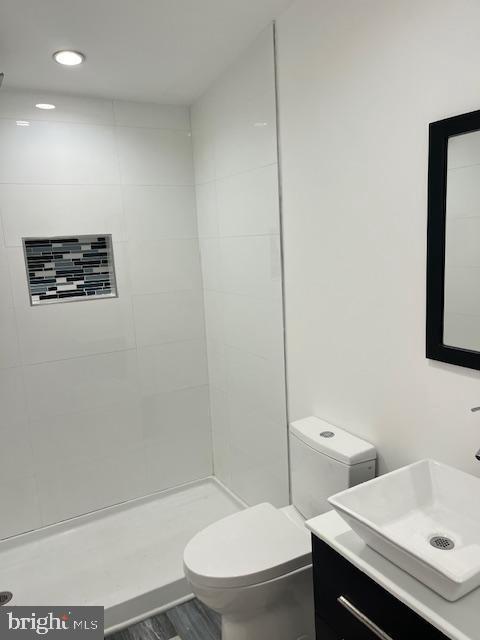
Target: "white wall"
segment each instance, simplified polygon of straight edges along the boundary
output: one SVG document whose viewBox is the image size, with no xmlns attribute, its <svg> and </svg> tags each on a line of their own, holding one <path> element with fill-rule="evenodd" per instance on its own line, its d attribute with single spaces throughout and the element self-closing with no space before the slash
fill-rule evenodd
<svg viewBox="0 0 480 640">
<path fill-rule="evenodd" d="M 277 505 L 288 503 L 288 481 L 283 340 L 282 298 L 276 139 L 276 119 L 272 28 L 263 32 L 236 64 L 219 79 L 192 108 L 198 219 L 204 283 L 214 448 L 214 467 L 216 475 L 247 502 L 253 504 L 267 500 Z"/>
<path fill-rule="evenodd" d="M 428 122 L 480 108 L 478 77 L 480 4 L 466 0 L 367 0 L 299 0 L 278 19 L 280 132 L 285 232 L 287 362 L 291 420 L 313 413 L 368 439 L 378 446 L 382 472 L 428 455 L 479 475 L 480 467 L 473 457 L 480 444 L 480 417 L 468 410 L 480 402 L 480 373 L 429 361 L 424 357 Z"/>
<path fill-rule="evenodd" d="M 2 91 L 0 95 L 0 210 L 3 232 L 0 243 L 0 486 L 8 488 L 0 492 L 0 538 L 208 475 L 212 470 L 208 388 L 201 273 L 195 209 L 192 154 L 188 109 Z M 22 236 L 72 235 L 110 232 L 113 236 L 119 298 L 113 299 L 29 307 L 21 240 Z M 40 111 L 33 106 L 38 101 L 56 103 L 55 111 Z M 16 126 L 16 120 L 29 120 L 30 127 Z"/>
</svg>

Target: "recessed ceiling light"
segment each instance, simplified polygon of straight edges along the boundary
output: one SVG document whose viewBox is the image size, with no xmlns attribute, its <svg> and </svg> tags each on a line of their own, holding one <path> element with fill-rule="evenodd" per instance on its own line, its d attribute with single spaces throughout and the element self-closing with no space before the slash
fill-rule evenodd
<svg viewBox="0 0 480 640">
<path fill-rule="evenodd" d="M 47 103 L 38 103 L 34 106 L 36 106 L 36 108 L 44 110 L 52 110 L 56 108 L 57 107 L 53 104 Z"/>
<path fill-rule="evenodd" d="M 16 123 L 17 126 L 27 127 L 30 126 L 30 122 L 28 121 L 21 120 L 17 120 Z"/>
<path fill-rule="evenodd" d="M 79 65 L 84 62 L 85 58 L 84 54 L 80 52 L 71 50 L 61 50 L 54 53 L 53 56 L 54 59 L 57 63 L 68 66 L 75 66 Z"/>
</svg>

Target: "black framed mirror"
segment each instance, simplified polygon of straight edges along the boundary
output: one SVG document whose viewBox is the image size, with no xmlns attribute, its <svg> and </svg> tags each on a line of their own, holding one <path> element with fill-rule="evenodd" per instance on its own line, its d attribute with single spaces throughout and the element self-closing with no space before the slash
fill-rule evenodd
<svg viewBox="0 0 480 640">
<path fill-rule="evenodd" d="M 429 139 L 427 279 L 427 297 L 426 354 L 427 358 L 480 370 L 480 110 L 435 122 L 430 124 Z"/>
</svg>

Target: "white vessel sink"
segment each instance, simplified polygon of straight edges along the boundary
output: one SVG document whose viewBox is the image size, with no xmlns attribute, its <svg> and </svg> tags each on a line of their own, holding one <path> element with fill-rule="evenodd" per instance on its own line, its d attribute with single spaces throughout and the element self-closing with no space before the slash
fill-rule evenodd
<svg viewBox="0 0 480 640">
<path fill-rule="evenodd" d="M 351 527 L 368 545 L 448 600 L 454 601 L 480 585 L 480 479 L 440 463 L 430 460 L 422 460 L 332 496 L 328 501 Z"/>
</svg>

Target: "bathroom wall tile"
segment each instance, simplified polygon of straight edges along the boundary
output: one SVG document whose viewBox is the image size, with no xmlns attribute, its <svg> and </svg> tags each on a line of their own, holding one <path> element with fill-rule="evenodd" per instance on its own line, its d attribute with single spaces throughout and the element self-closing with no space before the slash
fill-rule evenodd
<svg viewBox="0 0 480 640">
<path fill-rule="evenodd" d="M 226 391 L 210 386 L 210 399 L 211 421 L 214 464 L 214 472 L 217 478 L 223 482 L 227 486 L 231 487 L 231 475 L 232 469 L 231 460 L 230 437 L 229 407 L 228 396 Z"/>
<path fill-rule="evenodd" d="M 126 239 L 122 202 L 121 186 L 71 185 L 0 185 L 0 210 L 2 215 L 6 246 L 22 246 L 22 237 L 42 237 L 96 234 L 111 234 L 114 241 L 122 241 Z"/>
<path fill-rule="evenodd" d="M 9 250 L 4 247 L 3 241 L 3 237 L 0 236 L 0 300 L 2 300 L 3 305 L 11 307 L 13 305 L 13 301 L 10 270 L 9 267 Z M 0 226 L 0 232 L 2 231 L 1 224 Z"/>
<path fill-rule="evenodd" d="M 80 411 L 73 411 L 67 414 L 51 415 L 40 417 L 33 416 L 30 422 L 30 439 L 35 456 L 42 460 L 40 468 L 54 466 L 60 461 L 74 463 L 91 457 L 104 458 L 122 453 L 125 449 L 141 442 L 143 436 L 141 407 L 138 398 L 121 398 L 117 401 L 106 405 L 92 408 L 86 407 Z"/>
<path fill-rule="evenodd" d="M 143 398 L 143 413 L 144 421 L 146 464 L 149 492 L 161 490 L 196 478 L 205 477 L 212 474 L 212 456 L 208 386 L 201 386 Z"/>
<path fill-rule="evenodd" d="M 108 458 L 87 458 L 77 462 L 65 461 L 58 461 L 56 465 L 42 465 L 37 470 L 37 482 L 42 524 L 46 525 L 86 513 L 145 494 L 146 491 L 144 453 L 141 447 L 127 449 Z"/>
<path fill-rule="evenodd" d="M 151 103 L 143 103 L 123 101 L 114 101 L 115 121 L 117 125 L 136 127 L 156 128 L 176 130 L 184 130 L 188 131 L 190 128 L 189 108 L 185 106 L 167 105 L 162 105 Z"/>
<path fill-rule="evenodd" d="M 188 438 L 183 437 L 181 445 L 170 440 L 165 450 L 171 454 L 159 465 L 158 453 L 147 445 L 145 453 L 146 459 L 147 487 L 148 493 L 164 490 L 170 487 L 187 482 L 206 477 L 212 474 L 211 457 L 211 450 L 207 450 L 205 446 L 200 449 L 195 449 L 188 443 Z M 178 456 L 184 456 L 185 464 L 178 462 Z"/>
<path fill-rule="evenodd" d="M 286 422 L 285 397 L 285 384 L 283 366 L 283 359 L 280 354 L 276 360 L 268 360 L 240 350 L 227 347 L 228 386 L 229 400 L 238 406 L 242 405 L 247 410 L 261 416 L 267 421 L 275 423 Z"/>
<path fill-rule="evenodd" d="M 30 444 L 26 418 L 12 421 L 2 421 L 0 424 L 0 437 L 2 444 L 0 451 L 0 467 L 3 473 L 13 481 L 19 478 L 31 475 L 32 471 L 32 450 Z"/>
<path fill-rule="evenodd" d="M 93 409 L 127 401 L 133 405 L 138 398 L 138 376 L 137 355 L 135 350 L 131 350 L 52 362 L 25 367 L 25 379 L 30 415 L 35 418 L 65 414 L 81 411 L 88 407 Z"/>
<path fill-rule="evenodd" d="M 0 136 L 2 143 L 0 150 L 0 183 L 71 184 L 114 184 L 119 182 L 115 141 L 113 128 L 108 126 L 32 121 L 28 127 L 17 126 L 15 120 L 0 120 Z"/>
<path fill-rule="evenodd" d="M 21 364 L 15 312 L 12 306 L 0 306 L 0 369 L 17 366 Z"/>
<path fill-rule="evenodd" d="M 253 298 L 246 296 L 231 294 L 223 294 L 223 317 L 224 341 L 229 345 L 257 355 L 264 358 L 276 359 L 283 351 L 283 344 L 284 336 L 282 302 L 280 298 Z M 207 311 L 207 323 L 209 317 Z"/>
<path fill-rule="evenodd" d="M 19 247 L 5 249 L 5 255 L 7 260 L 6 269 L 6 273 L 10 275 L 12 296 L 12 306 L 19 308 L 26 308 L 30 306 L 29 294 L 26 267 L 23 249 Z M 1 257 L 1 249 L 0 254 Z"/>
<path fill-rule="evenodd" d="M 109 480 L 105 465 L 101 461 L 86 459 L 73 464 L 69 461 L 65 463 L 59 462 L 55 467 L 42 465 L 37 471 L 36 477 L 42 525 L 45 526 L 96 510 L 106 506 L 103 487 Z"/>
<path fill-rule="evenodd" d="M 0 511 L 2 515 L 0 522 L 0 539 L 6 538 L 24 532 L 38 528 L 40 524 L 39 510 L 36 492 L 36 486 L 34 477 L 30 472 L 15 478 L 15 482 L 13 482 L 8 470 L 0 467 L 0 482 L 3 487 L 8 487 L 8 490 L 0 491 Z"/>
<path fill-rule="evenodd" d="M 249 411 L 245 405 L 232 402 L 230 406 L 231 488 L 249 504 L 255 504 L 269 496 L 269 500 L 274 506 L 281 507 L 287 505 L 289 500 L 288 483 L 288 474 L 284 472 L 288 465 L 287 440 L 287 426 L 286 421 L 275 423 L 265 419 L 264 415 Z"/>
<path fill-rule="evenodd" d="M 134 446 L 125 449 L 121 452 L 102 460 L 106 475 L 103 484 L 104 506 L 108 506 L 146 495 L 149 491 L 149 488 L 147 480 L 145 452 L 142 443 L 137 442 Z"/>
<path fill-rule="evenodd" d="M 216 188 L 215 181 L 203 184 L 197 184 L 196 189 L 196 207 L 198 223 L 198 233 L 199 237 L 218 237 L 218 220 L 217 211 Z"/>
<path fill-rule="evenodd" d="M 279 234 L 279 205 L 277 164 L 249 171 L 216 181 L 219 235 L 223 236 Z"/>
<path fill-rule="evenodd" d="M 135 335 L 131 302 L 128 297 L 120 299 L 110 299 L 90 300 L 68 304 L 55 305 L 17 309 L 19 335 L 23 362 L 30 364 L 129 349 L 135 347 Z M 38 334 L 42 335 L 42 340 L 38 340 Z M 72 341 L 72 332 L 76 337 Z"/>
<path fill-rule="evenodd" d="M 37 91 L 26 91 L 7 89 L 2 89 L 2 99 L 0 103 L 0 118 L 8 118 L 16 120 L 35 120 L 93 124 L 113 124 L 114 120 L 113 113 L 113 103 L 109 100 L 76 96 L 71 96 L 49 92 Z M 35 107 L 36 103 L 48 103 L 56 105 L 55 110 L 42 110 Z"/>
<path fill-rule="evenodd" d="M 197 182 L 202 183 L 216 178 L 228 176 L 257 167 L 265 166 L 276 162 L 276 123 L 273 50 L 272 43 L 272 32 L 269 27 L 259 37 L 237 63 L 231 66 L 228 70 L 194 105 L 191 110 L 192 127 L 194 142 L 194 156 Z"/>
<path fill-rule="evenodd" d="M 23 423 L 27 416 L 26 409 L 26 400 L 24 387 L 21 368 L 17 367 L 8 369 L 0 370 L 0 404 L 2 412 L 2 429 L 14 428 L 17 423 Z"/>
<path fill-rule="evenodd" d="M 222 291 L 222 275 L 221 252 L 220 242 L 218 238 L 201 238 L 199 243 L 201 256 L 201 265 L 203 280 L 203 285 L 206 290 L 213 290 Z"/>
<path fill-rule="evenodd" d="M 211 443 L 208 386 L 148 397 L 148 414 L 155 416 L 153 420 L 149 421 L 145 453 L 149 491 L 153 492 L 191 480 L 211 475 L 213 470 Z M 158 454 L 161 450 L 162 454 L 161 464 Z"/>
<path fill-rule="evenodd" d="M 133 301 L 136 334 L 138 346 L 145 346 L 185 340 L 203 340 L 205 335 L 205 328 L 202 290 L 193 290 L 168 292 L 148 295 L 134 296 Z"/>
<path fill-rule="evenodd" d="M 227 292 L 262 298 L 281 298 L 281 258 L 279 240 L 279 236 L 252 236 L 250 237 L 239 237 L 221 238 L 220 243 L 222 274 L 222 289 Z"/>
<path fill-rule="evenodd" d="M 148 294 L 179 290 L 198 289 L 201 285 L 200 259 L 197 239 L 169 239 L 150 243 L 129 242 L 129 252 L 132 287 L 132 294 Z"/>
<path fill-rule="evenodd" d="M 122 179 L 123 183 L 129 185 L 192 185 L 194 181 L 193 176 L 193 169 L 191 137 L 187 132 L 175 131 L 163 129 L 154 129 L 123 127 L 116 128 Z"/>
<path fill-rule="evenodd" d="M 2 419 L 0 423 L 0 440 L 3 444 L 0 448 L 0 485 L 9 489 L 0 492 L 0 539 L 18 534 L 39 527 L 39 518 L 35 483 L 32 470 L 33 464 L 32 452 L 28 436 L 27 423 L 26 403 L 21 368 L 13 368 L 6 370 L 0 370 L 0 405 L 2 409 Z"/>
<path fill-rule="evenodd" d="M 214 464 L 215 474 L 251 505 L 267 499 L 281 506 L 288 502 L 288 477 L 283 349 L 283 324 L 278 179 L 277 171 L 276 124 L 272 28 L 267 28 L 248 50 L 191 108 L 197 199 L 197 208 L 204 293 Z"/>
<path fill-rule="evenodd" d="M 208 385 L 197 387 L 192 387 L 161 393 L 143 396 L 141 400 L 141 419 L 139 423 L 142 429 L 143 438 L 154 448 L 161 443 L 166 446 L 166 442 L 171 439 L 175 441 L 183 441 L 191 436 L 201 449 L 205 446 L 210 450 L 209 393 Z M 181 457 L 176 457 L 176 463 L 182 464 Z"/>
<path fill-rule="evenodd" d="M 225 328 L 225 295 L 224 293 L 211 290 L 204 290 L 204 304 L 206 328 L 206 333 L 208 341 L 214 341 L 224 343 L 226 339 Z"/>
<path fill-rule="evenodd" d="M 143 396 L 155 395 L 159 393 L 177 390 L 184 388 L 201 386 L 207 384 L 207 370 L 206 349 L 203 341 L 191 341 L 179 342 L 141 348 L 138 351 L 138 356 L 140 373 L 141 389 Z"/>
<path fill-rule="evenodd" d="M 276 162 L 276 126 L 273 49 L 272 44 L 272 33 L 270 28 L 265 30 L 244 55 L 213 87 L 215 102 L 211 110 L 211 117 L 215 125 L 215 166 L 217 178 L 232 175 L 256 167 L 265 166 Z"/>
<path fill-rule="evenodd" d="M 227 348 L 225 344 L 222 341 L 209 338 L 207 340 L 208 372 L 210 385 L 220 390 L 224 391 L 228 390 L 228 371 Z"/>
<path fill-rule="evenodd" d="M 195 213 L 195 194 L 193 186 L 125 186 L 123 190 L 125 213 L 129 240 L 140 242 L 158 240 L 165 238 L 191 238 L 197 236 L 197 229 Z"/>
<path fill-rule="evenodd" d="M 194 129 L 192 134 L 193 146 L 193 154 L 195 170 L 195 180 L 197 184 L 214 180 L 216 176 L 215 163 L 215 150 L 213 132 L 209 130 Z M 192 117 L 194 117 L 196 106 L 192 112 Z"/>
</svg>

